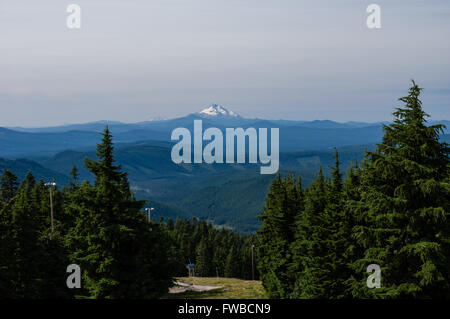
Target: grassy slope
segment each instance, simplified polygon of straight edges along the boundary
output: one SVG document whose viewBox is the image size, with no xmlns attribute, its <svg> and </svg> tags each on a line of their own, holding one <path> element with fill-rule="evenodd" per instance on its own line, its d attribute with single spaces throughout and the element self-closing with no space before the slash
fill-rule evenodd
<svg viewBox="0 0 450 319">
<path fill-rule="evenodd" d="M 171 294 L 167 297 L 177 299 L 266 299 L 267 297 L 260 281 L 250 281 L 231 278 L 200 277 L 189 278 L 184 277 L 182 278 L 176 278 L 177 281 L 185 283 L 189 283 L 198 285 L 217 286 L 222 286 L 222 288 L 204 292 L 196 292 L 190 291 L 177 294 Z"/>
</svg>

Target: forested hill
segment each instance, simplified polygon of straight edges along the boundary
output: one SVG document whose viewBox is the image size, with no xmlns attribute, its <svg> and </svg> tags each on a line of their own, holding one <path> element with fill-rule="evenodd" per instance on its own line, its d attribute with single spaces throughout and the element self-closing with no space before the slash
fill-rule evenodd
<svg viewBox="0 0 450 319">
<path fill-rule="evenodd" d="M 384 128 L 384 136 L 380 144 L 343 147 L 332 150 L 302 151 L 281 154 L 281 172 L 275 176 L 261 175 L 254 165 L 175 165 L 168 161 L 170 147 L 145 143 L 119 146 L 116 152 L 107 126 L 94 154 L 90 151 L 66 151 L 47 158 L 35 158 L 39 163 L 27 160 L 1 160 L 0 165 L 14 169 L 23 175 L 27 167 L 43 174 L 56 175 L 58 185 L 47 184 L 28 173 L 21 181 L 8 169 L 4 169 L 0 184 L 0 298 L 158 298 L 165 294 L 173 282 L 173 276 L 183 273 L 185 264 L 194 260 L 200 276 L 235 276 L 248 279 L 259 275 L 268 296 L 272 298 L 344 299 L 353 298 L 437 298 L 450 298 L 450 148 L 441 135 L 442 125 L 429 126 L 419 98 L 422 89 L 413 82 L 408 95 L 400 99 L 405 105 L 394 112 L 394 122 Z M 83 270 L 83 287 L 75 293 L 64 285 L 67 275 L 65 266 L 74 263 Z M 145 202 L 134 195 L 148 197 L 156 210 L 152 216 L 165 215 L 159 223 L 146 215 Z M 171 214 L 178 216 L 197 216 L 212 222 L 168 218 Z M 218 224 L 249 232 L 259 227 L 255 235 L 245 236 Z M 262 223 L 261 227 L 253 221 L 257 216 Z M 258 272 L 252 269 L 254 260 L 258 265 Z M 70 181 L 63 180 L 70 169 Z M 88 169 L 80 175 L 77 167 Z M 133 186 L 128 177 L 135 179 Z"/>
<path fill-rule="evenodd" d="M 66 173 L 60 173 L 56 171 L 42 165 L 35 161 L 27 159 L 18 159 L 12 160 L 8 159 L 0 158 L 0 173 L 6 169 L 13 172 L 17 176 L 19 180 L 23 180 L 28 172 L 32 172 L 35 177 L 40 180 L 51 181 L 54 179 L 59 183 L 63 185 L 67 184 L 70 179 Z"/>
<path fill-rule="evenodd" d="M 256 217 L 261 213 L 264 199 L 272 177 L 259 175 L 258 165 L 224 164 L 184 164 L 178 165 L 172 162 L 170 152 L 174 142 L 169 140 L 171 129 L 180 126 L 191 128 L 195 119 L 202 119 L 205 127 L 215 126 L 223 130 L 227 125 L 247 127 L 280 127 L 280 169 L 283 174 L 294 172 L 302 176 L 304 185 L 309 185 L 315 177 L 318 169 L 322 166 L 326 177 L 329 172 L 329 166 L 333 164 L 333 147 L 338 147 L 343 167 L 347 168 L 352 160 L 362 160 L 365 150 L 373 150 L 375 143 L 381 142 L 382 130 L 382 123 L 359 123 L 355 122 L 339 123 L 331 121 L 300 121 L 245 119 L 241 117 L 213 118 L 197 114 L 192 114 L 185 117 L 169 120 L 128 124 L 115 122 L 109 123 L 114 137 L 117 161 L 128 174 L 132 190 L 138 198 L 148 200 L 155 208 L 155 216 L 176 217 L 197 217 L 207 219 L 214 223 L 234 228 L 235 230 L 247 232 L 257 230 L 260 224 Z M 22 179 L 29 170 L 39 179 L 54 180 L 61 186 L 67 184 L 72 166 L 77 165 L 82 180 L 93 181 L 93 176 L 84 166 L 85 157 L 96 158 L 95 143 L 106 122 L 91 123 L 39 129 L 26 129 L 20 128 L 8 129 L 0 128 L 0 157 L 13 158 L 0 160 L 0 169 L 9 169 Z M 449 140 L 449 135 L 442 135 L 442 141 Z"/>
<path fill-rule="evenodd" d="M 373 152 L 369 153 L 362 164 L 351 169 L 344 179 L 340 156 L 336 150 L 331 178 L 325 178 L 321 169 L 312 184 L 305 189 L 293 175 L 286 178 L 277 176 L 271 185 L 264 208 L 264 213 L 260 217 L 263 224 L 258 232 L 258 246 L 259 268 L 263 285 L 270 298 L 335 299 L 449 299 L 450 294 L 450 146 L 439 137 L 443 127 L 439 125 L 428 126 L 426 120 L 428 116 L 422 108 L 420 97 L 422 89 L 413 81 L 407 95 L 399 99 L 404 105 L 395 110 L 393 123 L 386 127 L 382 141 Z"/>
<path fill-rule="evenodd" d="M 227 127 L 279 128 L 280 136 L 280 152 L 287 152 L 310 150 L 325 150 L 335 147 L 376 143 L 381 140 L 382 132 L 382 124 L 374 124 L 369 126 L 357 127 L 346 125 L 337 126 L 332 122 L 320 125 L 312 122 L 302 123 L 261 120 L 246 121 L 240 125 L 229 125 L 225 122 L 209 121 L 202 118 L 204 129 L 211 127 L 217 127 L 224 132 Z M 6 157 L 10 158 L 40 156 L 51 156 L 65 150 L 94 149 L 99 132 L 95 131 L 76 130 L 56 132 L 38 131 L 29 132 L 19 131 L 4 128 L 0 128 L 0 157 Z M 111 130 L 116 143 L 133 143 L 147 141 L 154 141 L 171 142 L 170 138 L 172 130 L 178 127 L 184 127 L 192 131 L 195 117 L 187 119 L 167 121 L 162 123 L 150 123 L 141 127 L 134 125 L 125 125 L 128 130 L 121 126 L 114 131 L 114 125 Z"/>
<path fill-rule="evenodd" d="M 148 200 L 155 209 L 154 216 L 198 218 L 209 220 L 218 225 L 224 225 L 243 232 L 250 232 L 258 229 L 260 223 L 256 217 L 262 212 L 263 203 L 273 175 L 260 175 L 258 165 L 224 165 L 190 164 L 176 165 L 170 159 L 170 143 L 153 141 L 145 143 L 118 144 L 116 150 L 116 160 L 128 174 L 132 189 L 138 198 Z M 78 167 L 80 180 L 93 181 L 93 176 L 84 166 L 85 157 L 96 158 L 95 151 L 63 151 L 51 157 L 37 158 L 30 160 L 0 160 L 0 171 L 6 168 L 14 172 L 21 180 L 29 170 L 38 178 L 48 181 L 55 179 L 59 186 L 65 186 L 70 178 L 69 173 L 74 165 Z M 328 174 L 329 166 L 333 164 L 333 150 L 323 151 L 305 151 L 280 154 L 281 171 L 285 174 L 295 172 L 302 175 L 305 185 L 309 185 L 321 165 Z M 340 148 L 343 165 L 348 167 L 351 161 L 363 158 L 364 151 L 373 149 L 373 145 L 364 145 Z"/>
</svg>

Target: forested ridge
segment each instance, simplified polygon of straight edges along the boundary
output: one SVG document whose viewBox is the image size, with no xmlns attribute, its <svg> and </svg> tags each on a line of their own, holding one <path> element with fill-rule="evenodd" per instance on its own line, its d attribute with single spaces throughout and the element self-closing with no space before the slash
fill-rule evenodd
<svg viewBox="0 0 450 319">
<path fill-rule="evenodd" d="M 195 263 L 195 275 L 203 277 L 224 277 L 246 279 L 258 278 L 258 273 L 256 267 L 256 252 L 254 252 L 254 272 L 252 275 L 252 247 L 255 243 L 256 239 L 254 235 L 241 235 L 236 233 L 231 230 L 217 227 L 205 221 L 200 221 L 195 218 L 191 220 L 185 220 L 177 219 L 174 224 L 171 218 L 165 223 L 161 218 L 159 226 L 169 234 L 172 245 L 172 250 L 170 255 L 175 266 L 174 272 L 174 276 L 188 276 L 188 271 L 185 264 L 191 263 Z"/>
<path fill-rule="evenodd" d="M 203 220 L 172 218 L 149 221 L 144 212 L 145 202 L 136 199 L 130 188 L 126 172 L 115 161 L 112 137 L 107 126 L 97 147 L 96 160 L 86 158 L 84 165 L 95 178 L 91 182 L 79 179 L 79 169 L 74 166 L 71 172 L 71 179 L 66 186 L 51 186 L 29 174 L 19 182 L 11 171 L 4 170 L 0 183 L 0 298 L 158 298 L 165 295 L 177 276 L 187 276 L 186 264 L 194 263 L 196 276 L 260 279 L 270 298 L 450 298 L 450 196 L 449 146 L 439 138 L 444 126 L 427 124 L 420 97 L 421 89 L 414 82 L 407 96 L 399 99 L 404 105 L 395 110 L 393 123 L 384 127 L 384 138 L 375 150 L 367 153 L 363 161 L 353 163 L 345 173 L 336 149 L 330 176 L 324 173 L 328 168 L 319 169 L 315 180 L 306 188 L 299 176 L 278 174 L 272 181 L 260 219 L 263 225 L 255 235 L 243 235 Z M 71 264 L 80 265 L 82 275 L 81 289 L 68 289 L 66 267 Z M 367 287 L 367 267 L 373 264 L 379 265 L 381 270 L 381 288 Z M 51 221 L 50 190 L 53 204 L 53 226 Z"/>
<path fill-rule="evenodd" d="M 168 235 L 162 231 L 158 225 L 148 223 L 142 209 L 144 202 L 136 200 L 130 191 L 126 173 L 122 172 L 114 163 L 112 138 L 107 127 L 97 148 L 98 161 L 86 158 L 85 165 L 95 176 L 95 181 L 92 186 L 89 182 L 79 182 L 77 168 L 72 169 L 72 180 L 67 187 L 58 190 L 42 181 L 38 181 L 30 174 L 18 185 L 16 176 L 5 170 L 1 180 L 0 248 L 1 298 L 68 298 L 77 296 L 87 298 L 150 298 L 157 297 L 166 292 L 168 286 L 172 284 L 171 268 L 168 264 L 168 256 L 169 242 L 164 238 Z M 69 289 L 66 285 L 66 267 L 71 264 L 76 264 L 82 269 L 82 289 Z M 54 215 L 53 227 L 50 218 L 49 187 L 52 187 Z"/>
<path fill-rule="evenodd" d="M 384 139 L 374 152 L 367 152 L 364 162 L 351 165 L 344 181 L 339 160 L 339 153 L 335 151 L 335 164 L 330 178 L 325 178 L 321 169 L 310 187 L 303 189 L 300 180 L 292 176 L 284 177 L 278 176 L 272 183 L 261 219 L 263 224 L 258 233 L 259 268 L 263 284 L 271 298 L 450 298 L 450 200 L 449 149 L 448 144 L 440 141 L 439 136 L 443 129 L 442 125 L 426 126 L 427 115 L 423 110 L 419 97 L 422 89 L 413 82 L 408 95 L 399 99 L 404 105 L 395 110 L 393 123 L 384 127 Z M 374 288 L 367 285 L 367 267 L 373 264 L 380 265 L 381 287 Z"/>
<path fill-rule="evenodd" d="M 19 184 L 17 177 L 10 170 L 4 170 L 0 185 L 0 298 L 155 298 L 163 296 L 173 284 L 174 276 L 185 276 L 187 272 L 186 265 L 191 262 L 196 264 L 196 276 L 215 276 L 251 279 L 253 275 L 251 265 L 252 236 L 241 236 L 230 230 L 216 227 L 204 221 L 175 219 L 149 221 L 143 210 L 145 202 L 136 200 L 130 189 L 126 173 L 122 171 L 120 166 L 115 165 L 112 137 L 107 127 L 97 148 L 97 161 L 87 158 L 84 164 L 95 177 L 94 182 L 80 181 L 77 166 L 71 170 L 72 179 L 66 187 L 58 188 L 41 180 L 37 181 L 30 172 Z M 68 275 L 65 268 L 71 264 L 78 264 L 82 273 L 82 289 L 68 289 L 66 282 Z M 54 215 L 53 226 L 51 220 L 49 194 L 51 188 Z"/>
</svg>

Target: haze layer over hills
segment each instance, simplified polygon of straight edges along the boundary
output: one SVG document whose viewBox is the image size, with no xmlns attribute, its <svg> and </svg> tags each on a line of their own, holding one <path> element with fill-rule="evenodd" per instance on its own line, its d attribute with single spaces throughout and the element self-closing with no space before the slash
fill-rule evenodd
<svg viewBox="0 0 450 319">
<path fill-rule="evenodd" d="M 263 202 L 273 175 L 260 175 L 258 164 L 176 164 L 171 161 L 170 152 L 174 143 L 170 139 L 171 131 L 178 127 L 184 127 L 192 131 L 194 120 L 202 120 L 203 128 L 216 127 L 224 131 L 228 127 L 280 128 L 280 173 L 296 172 L 301 174 L 305 185 L 311 182 L 320 166 L 327 172 L 333 161 L 332 155 L 334 147 L 338 148 L 343 169 L 347 168 L 351 161 L 363 159 L 364 150 L 370 150 L 381 140 L 383 123 L 312 121 L 269 120 L 244 118 L 220 105 L 212 104 L 201 111 L 180 118 L 132 123 L 109 122 L 105 121 L 43 128 L 0 128 L 0 169 L 10 169 L 22 179 L 29 170 L 39 179 L 50 180 L 55 179 L 60 186 L 67 184 L 71 168 L 75 164 L 80 170 L 80 179 L 92 180 L 92 176 L 84 169 L 83 162 L 86 157 L 95 158 L 95 145 L 100 139 L 100 133 L 107 124 L 113 135 L 116 148 L 116 160 L 129 175 L 132 188 L 138 198 L 149 200 L 151 206 L 155 207 L 154 216 L 175 217 L 196 217 L 208 219 L 217 224 L 232 227 L 240 231 L 255 231 L 259 226 L 256 216 L 262 212 Z M 441 139 L 449 141 L 448 129 Z M 439 121 L 449 127 L 450 121 Z"/>
</svg>

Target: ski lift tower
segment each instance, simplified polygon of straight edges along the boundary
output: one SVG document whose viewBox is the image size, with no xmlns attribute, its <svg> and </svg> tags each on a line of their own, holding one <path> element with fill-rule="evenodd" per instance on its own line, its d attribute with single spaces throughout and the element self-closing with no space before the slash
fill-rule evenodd
<svg viewBox="0 0 450 319">
<path fill-rule="evenodd" d="M 195 275 L 195 270 L 194 272 L 195 266 L 196 265 L 191 263 L 187 265 L 188 273 L 189 277 L 194 277 Z"/>
</svg>

